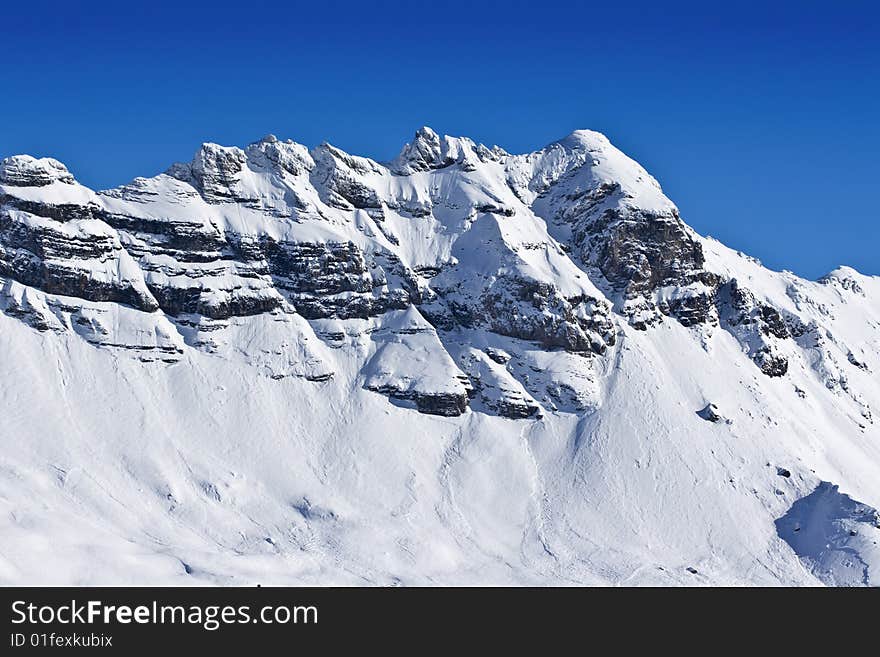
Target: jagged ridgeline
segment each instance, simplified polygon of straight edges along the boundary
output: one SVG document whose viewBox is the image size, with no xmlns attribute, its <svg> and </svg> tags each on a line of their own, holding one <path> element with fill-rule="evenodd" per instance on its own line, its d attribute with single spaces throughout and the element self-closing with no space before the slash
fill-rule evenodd
<svg viewBox="0 0 880 657">
<path fill-rule="evenodd" d="M 785 377 L 793 366 L 821 379 L 828 389 L 843 396 L 867 424 L 871 411 L 847 377 L 868 370 L 862 348 L 834 328 L 838 307 L 857 314 L 866 278 L 844 267 L 816 283 L 763 269 L 757 262 L 693 232 L 650 174 L 596 132 L 579 131 L 538 151 L 520 156 L 422 128 L 393 162 L 381 163 L 324 144 L 313 149 L 269 136 L 243 149 L 204 143 L 190 163 L 175 164 L 162 174 L 98 193 L 80 184 L 60 161 L 18 155 L 0 162 L 0 310 L 39 330 L 78 335 L 98 347 L 170 367 L 194 349 L 237 360 L 274 378 L 302 377 L 320 385 L 355 385 L 427 413 L 454 416 L 471 410 L 515 418 L 537 417 L 549 411 L 584 413 L 601 406 L 601 379 L 623 334 L 660 331 L 669 321 L 684 326 L 710 350 L 714 332 L 726 332 L 766 377 Z"/>
</svg>

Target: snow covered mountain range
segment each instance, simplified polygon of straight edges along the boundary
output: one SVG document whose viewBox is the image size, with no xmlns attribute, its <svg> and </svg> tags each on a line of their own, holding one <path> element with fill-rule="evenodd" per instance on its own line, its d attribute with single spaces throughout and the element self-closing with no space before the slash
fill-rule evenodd
<svg viewBox="0 0 880 657">
<path fill-rule="evenodd" d="M 516 155 L 421 128 L 393 162 L 381 163 L 324 144 L 313 149 L 269 136 L 242 149 L 205 143 L 189 162 L 99 193 L 81 185 L 60 161 L 18 154 L 0 163 L 0 583 L 608 584 L 880 585 L 880 379 L 880 280 L 842 266 L 816 282 L 773 270 L 690 229 L 654 178 L 597 132 L 579 131 L 534 153 Z"/>
</svg>

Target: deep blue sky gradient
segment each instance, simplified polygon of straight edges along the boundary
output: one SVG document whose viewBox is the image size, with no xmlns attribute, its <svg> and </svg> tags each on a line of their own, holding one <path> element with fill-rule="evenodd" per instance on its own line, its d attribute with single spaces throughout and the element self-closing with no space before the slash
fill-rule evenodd
<svg viewBox="0 0 880 657">
<path fill-rule="evenodd" d="M 244 145 L 269 132 L 313 146 L 325 140 L 353 153 L 389 160 L 420 125 L 520 152 L 536 149 L 579 128 L 598 129 L 655 175 L 691 225 L 761 259 L 768 266 L 816 278 L 841 263 L 880 275 L 880 164 L 880 45 L 880 11 L 868 2 L 747 2 L 743 3 L 575 2 L 283 2 L 194 3 L 42 2 L 6 3 L 0 79 L 0 156 L 23 152 L 62 159 L 83 183 L 101 189 L 164 170 L 174 160 L 188 160 L 202 141 Z"/>
</svg>

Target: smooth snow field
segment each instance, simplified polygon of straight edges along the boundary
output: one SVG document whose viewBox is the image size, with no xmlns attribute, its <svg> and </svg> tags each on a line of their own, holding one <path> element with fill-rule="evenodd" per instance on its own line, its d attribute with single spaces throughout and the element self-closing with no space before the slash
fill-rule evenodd
<svg viewBox="0 0 880 657">
<path fill-rule="evenodd" d="M 550 413 L 536 420 L 512 420 L 471 411 L 456 419 L 422 415 L 345 380 L 338 359 L 337 380 L 319 384 L 295 378 L 275 379 L 192 349 L 175 365 L 144 363 L 98 349 L 74 337 L 45 336 L 0 314 L 0 388 L 3 452 L 0 476 L 0 581 L 5 584 L 513 584 L 796 585 L 876 583 L 878 519 L 845 527 L 846 551 L 822 549 L 824 537 L 841 535 L 841 518 L 852 512 L 823 494 L 831 480 L 867 507 L 879 507 L 880 456 L 876 432 L 840 431 L 830 410 L 810 388 L 801 400 L 790 381 L 764 378 L 722 332 L 708 353 L 681 325 L 665 324 L 650 341 L 628 330 L 601 377 L 603 408 L 590 416 Z M 696 413 L 710 399 L 731 423 L 708 423 Z M 805 524 L 804 541 L 792 540 L 791 517 Z"/>
</svg>

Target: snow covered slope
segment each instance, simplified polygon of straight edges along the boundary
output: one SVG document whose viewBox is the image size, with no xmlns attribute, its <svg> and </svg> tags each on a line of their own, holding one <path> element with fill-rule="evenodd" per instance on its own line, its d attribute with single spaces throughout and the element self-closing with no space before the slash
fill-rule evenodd
<svg viewBox="0 0 880 657">
<path fill-rule="evenodd" d="M 517 155 L 422 128 L 391 163 L 378 163 L 325 144 L 313 149 L 269 136 L 243 149 L 204 143 L 190 163 L 175 164 L 164 174 L 99 193 L 83 187 L 60 161 L 18 155 L 0 164 L 0 583 L 635 584 L 876 584 L 880 581 L 880 429 L 875 419 L 880 402 L 880 280 L 842 267 L 816 282 L 768 270 L 755 260 L 693 232 L 653 178 L 596 132 L 579 131 L 535 153 Z"/>
</svg>

